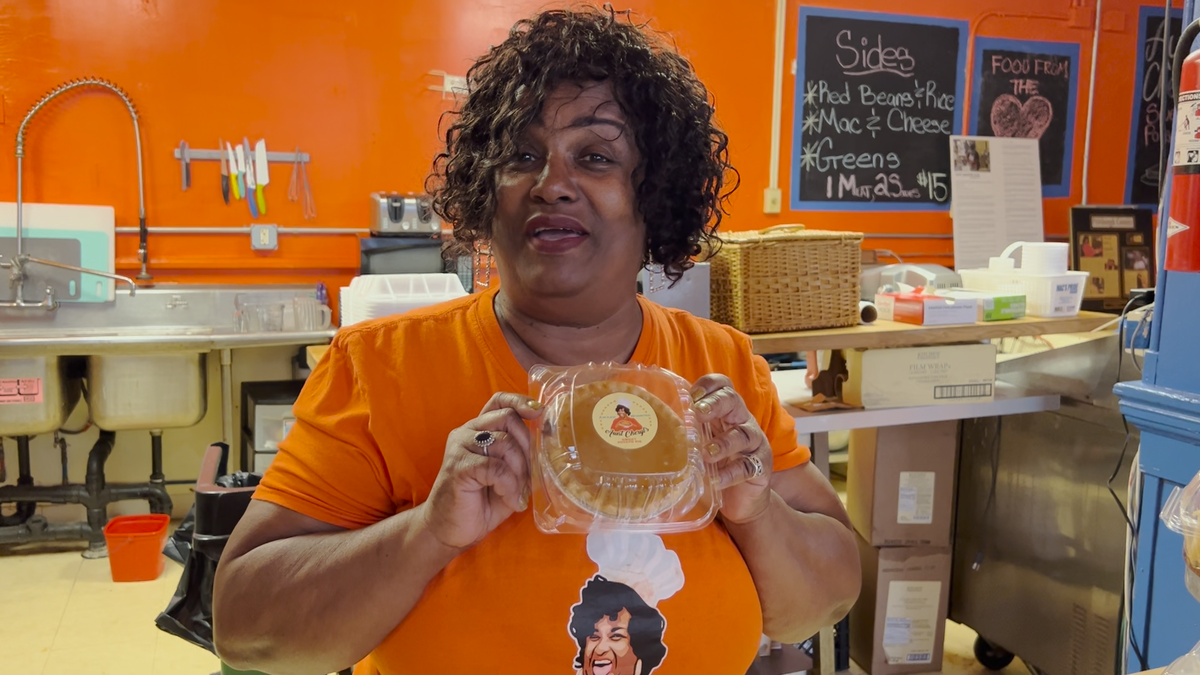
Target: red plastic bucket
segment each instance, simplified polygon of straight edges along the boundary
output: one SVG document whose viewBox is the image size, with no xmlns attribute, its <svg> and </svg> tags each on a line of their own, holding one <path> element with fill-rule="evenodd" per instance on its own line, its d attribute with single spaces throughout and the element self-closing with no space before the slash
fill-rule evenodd
<svg viewBox="0 0 1200 675">
<path fill-rule="evenodd" d="M 162 514 L 120 516 L 110 520 L 104 530 L 113 582 L 149 581 L 157 579 L 163 573 L 166 558 L 162 553 L 167 535 L 170 515 Z"/>
</svg>

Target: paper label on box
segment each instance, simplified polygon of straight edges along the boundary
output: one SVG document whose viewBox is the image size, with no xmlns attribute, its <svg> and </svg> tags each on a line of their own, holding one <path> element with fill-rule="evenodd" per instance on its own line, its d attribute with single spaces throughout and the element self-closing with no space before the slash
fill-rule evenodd
<svg viewBox="0 0 1200 675">
<path fill-rule="evenodd" d="M 638 449 L 644 447 L 654 439 L 658 426 L 657 416 L 654 410 L 647 402 L 632 394 L 624 393 L 616 393 L 604 397 L 593 408 L 592 419 L 596 432 L 607 443 L 620 449 Z"/>
<path fill-rule="evenodd" d="M 894 580 L 889 583 L 883 646 L 888 665 L 919 664 L 932 663 L 937 631 L 938 608 L 941 590 L 941 581 L 912 581 Z"/>
<path fill-rule="evenodd" d="M 936 476 L 935 472 L 901 472 L 899 479 L 899 501 L 897 515 L 897 524 L 931 524 L 933 520 L 934 490 Z"/>
<path fill-rule="evenodd" d="M 1064 315 L 1069 316 L 1077 313 L 1077 301 L 1082 293 L 1081 282 L 1075 281 L 1069 281 L 1054 284 L 1052 292 L 1052 311 L 1054 315 Z"/>
<path fill-rule="evenodd" d="M 42 378 L 11 378 L 9 379 L 0 379 L 0 404 L 26 404 L 41 403 L 43 399 Z"/>
</svg>

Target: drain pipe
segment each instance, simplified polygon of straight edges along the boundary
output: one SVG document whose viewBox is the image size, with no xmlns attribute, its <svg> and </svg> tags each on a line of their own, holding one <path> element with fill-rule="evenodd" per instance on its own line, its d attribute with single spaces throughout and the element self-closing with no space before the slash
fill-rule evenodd
<svg viewBox="0 0 1200 675">
<path fill-rule="evenodd" d="M 220 353 L 222 414 L 222 428 L 223 442 L 232 446 L 235 442 L 235 426 L 233 414 L 234 391 L 232 369 L 232 349 L 221 349 Z M 249 467 L 241 466 L 241 470 L 250 471 Z"/>
<path fill-rule="evenodd" d="M 1096 0 L 1090 74 L 1090 78 L 1085 137 L 1085 148 L 1082 174 L 1082 197 L 1081 204 L 1086 206 L 1089 202 L 1089 180 L 1090 154 L 1092 141 L 1096 83 L 1098 50 L 1101 32 L 1102 10 L 1102 0 Z M 1170 26 L 1168 18 L 1167 25 Z"/>
<path fill-rule="evenodd" d="M 33 481 L 31 473 L 30 436 L 20 436 L 16 438 L 18 446 L 18 458 L 19 472 L 17 485 L 24 487 L 33 486 Z M 0 517 L 0 527 L 8 527 L 25 524 L 36 513 L 37 501 L 21 501 L 16 503 L 16 511 L 13 515 Z"/>
<path fill-rule="evenodd" d="M 87 521 L 93 536 L 100 535 L 99 541 L 103 542 L 102 533 L 107 521 L 106 508 L 102 505 L 96 505 L 97 499 L 103 492 L 106 486 L 104 471 L 105 464 L 115 445 L 115 431 L 101 430 L 98 438 L 88 455 L 85 480 L 86 490 L 90 498 L 87 508 Z"/>
</svg>

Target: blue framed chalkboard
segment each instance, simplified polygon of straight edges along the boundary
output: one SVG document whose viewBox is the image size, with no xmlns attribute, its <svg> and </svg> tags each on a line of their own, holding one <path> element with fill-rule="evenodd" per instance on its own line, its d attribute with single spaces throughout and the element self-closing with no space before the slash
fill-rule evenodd
<svg viewBox="0 0 1200 675">
<path fill-rule="evenodd" d="M 1070 197 L 1077 98 L 1079 83 L 1080 44 L 1076 43 L 1017 40 L 981 37 L 976 39 L 969 131 L 973 135 L 1038 139 L 1044 197 Z"/>
<path fill-rule="evenodd" d="M 790 200 L 791 210 L 852 211 L 946 211 L 950 204 L 950 135 L 961 133 L 963 109 L 961 101 L 965 86 L 967 22 L 907 15 L 801 7 L 799 13 Z"/>
<path fill-rule="evenodd" d="M 1126 180 L 1125 203 L 1157 205 L 1160 185 L 1159 162 L 1163 142 L 1169 142 L 1169 136 L 1173 129 L 1174 97 L 1168 86 L 1164 128 L 1168 138 L 1160 138 L 1160 82 L 1170 82 L 1171 57 L 1182 29 L 1182 10 L 1172 10 L 1169 26 L 1164 20 L 1163 7 L 1143 6 L 1139 10 L 1138 25 L 1137 54 L 1132 122 Z M 1167 57 L 1167 76 L 1160 80 L 1165 45 Z M 1169 36 L 1163 34 L 1169 28 Z"/>
</svg>

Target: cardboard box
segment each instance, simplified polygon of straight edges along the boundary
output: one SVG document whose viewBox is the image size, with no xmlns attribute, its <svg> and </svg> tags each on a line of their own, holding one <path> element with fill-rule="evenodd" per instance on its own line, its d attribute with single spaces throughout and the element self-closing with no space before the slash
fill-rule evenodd
<svg viewBox="0 0 1200 675">
<path fill-rule="evenodd" d="M 871 409 L 991 401 L 994 397 L 996 350 L 992 344 L 967 344 L 895 349 L 844 350 L 849 373 L 842 390 L 842 400 L 847 404 Z"/>
<path fill-rule="evenodd" d="M 858 541 L 863 577 L 862 592 L 850 614 L 850 655 L 870 675 L 903 675 L 913 673 L 937 672 L 942 668 L 945 630 L 948 608 L 951 562 L 951 551 L 947 548 L 874 548 L 860 537 Z"/>
<path fill-rule="evenodd" d="M 880 319 L 927 326 L 971 324 L 976 322 L 978 313 L 976 300 L 971 298 L 960 299 L 914 293 L 887 293 L 876 295 L 875 302 Z"/>
<path fill-rule="evenodd" d="M 958 439 L 958 421 L 945 421 L 915 425 L 853 430 L 850 435 L 847 481 L 847 510 L 856 531 L 872 546 L 921 546 L 950 547 Z"/>
<path fill-rule="evenodd" d="M 1021 294 L 1014 294 L 1002 292 L 975 291 L 956 289 L 937 290 L 937 295 L 956 299 L 975 299 L 978 307 L 977 316 L 978 321 L 989 322 L 1015 319 L 1024 317 L 1026 313 L 1026 296 Z"/>
</svg>

